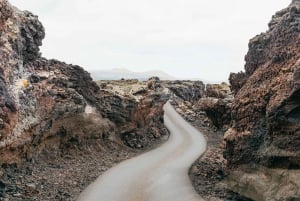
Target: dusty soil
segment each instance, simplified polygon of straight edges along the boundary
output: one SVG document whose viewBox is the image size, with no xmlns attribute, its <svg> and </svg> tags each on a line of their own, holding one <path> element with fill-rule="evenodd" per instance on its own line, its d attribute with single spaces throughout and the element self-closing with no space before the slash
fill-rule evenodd
<svg viewBox="0 0 300 201">
<path fill-rule="evenodd" d="M 92 147 L 84 151 L 74 151 L 74 152 L 55 159 L 42 160 L 24 164 L 21 168 L 13 165 L 11 166 L 4 166 L 0 170 L 0 200 L 7 201 L 54 201 L 68 201 L 75 200 L 82 190 L 105 171 L 122 161 L 135 156 L 143 152 L 142 150 L 138 151 L 123 147 L 119 147 L 119 145 L 111 144 L 106 147 L 102 147 L 102 150 L 98 148 Z"/>
</svg>

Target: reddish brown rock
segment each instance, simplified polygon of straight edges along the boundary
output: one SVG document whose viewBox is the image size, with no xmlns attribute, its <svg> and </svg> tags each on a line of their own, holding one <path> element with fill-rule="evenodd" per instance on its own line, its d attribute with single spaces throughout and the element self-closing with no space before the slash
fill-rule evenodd
<svg viewBox="0 0 300 201">
<path fill-rule="evenodd" d="M 300 69 L 300 6 L 299 1 L 296 1 L 287 8 L 276 13 L 269 24 L 269 31 L 259 35 L 250 40 L 249 46 L 249 50 L 246 56 L 245 74 L 246 78 L 231 74 L 231 81 L 234 89 L 238 89 L 232 107 L 232 115 L 233 119 L 231 129 L 226 135 L 227 147 L 225 156 L 228 160 L 230 165 L 235 165 L 252 162 L 262 164 L 271 167 L 300 168 L 300 101 L 300 79 L 299 75 Z M 238 88 L 236 83 L 244 83 Z"/>
<path fill-rule="evenodd" d="M 246 59 L 245 72 L 230 75 L 230 81 L 232 89 L 236 95 L 232 104 L 232 116 L 231 127 L 225 134 L 226 148 L 224 154 L 231 172 L 229 184 L 236 191 L 250 197 L 255 200 L 297 200 L 300 196 L 299 191 L 294 189 L 300 189 L 299 184 L 291 181 L 290 175 L 294 175 L 295 181 L 299 180 L 300 174 L 300 75 L 300 0 L 294 0 L 289 7 L 276 13 L 269 24 L 269 30 L 251 39 L 249 45 L 249 50 L 245 58 Z M 264 188 L 259 187 L 265 182 Z M 285 169 L 284 172 L 279 169 Z"/>
</svg>

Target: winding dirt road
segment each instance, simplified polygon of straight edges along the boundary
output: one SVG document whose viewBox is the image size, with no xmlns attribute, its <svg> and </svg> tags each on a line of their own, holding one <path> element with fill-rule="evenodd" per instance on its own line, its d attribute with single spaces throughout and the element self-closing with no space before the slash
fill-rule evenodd
<svg viewBox="0 0 300 201">
<path fill-rule="evenodd" d="M 101 176 L 84 191 L 80 196 L 78 201 L 203 201 L 195 191 L 188 177 L 188 170 L 190 166 L 206 149 L 206 142 L 202 134 L 186 122 L 174 109 L 168 102 L 164 107 L 165 114 L 164 118 L 165 124 L 171 132 L 169 140 L 157 149 L 150 151 L 135 158 L 125 161 L 113 168 L 109 170 Z"/>
</svg>

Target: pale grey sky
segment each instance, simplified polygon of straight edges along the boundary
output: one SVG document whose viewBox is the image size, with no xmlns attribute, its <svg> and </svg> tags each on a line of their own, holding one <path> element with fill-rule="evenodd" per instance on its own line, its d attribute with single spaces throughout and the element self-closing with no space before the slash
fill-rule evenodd
<svg viewBox="0 0 300 201">
<path fill-rule="evenodd" d="M 12 4 L 23 10 L 29 10 L 38 15 L 46 29 L 46 35 L 41 50 L 44 57 L 57 59 L 82 66 L 87 70 L 96 69 L 126 68 L 135 71 L 162 70 L 176 77 L 197 78 L 204 78 L 208 80 L 227 80 L 230 72 L 236 72 L 242 70 L 244 65 L 244 56 L 247 52 L 249 39 L 262 32 L 266 31 L 268 23 L 275 12 L 288 6 L 291 0 L 188 0 L 9 0 Z"/>
</svg>

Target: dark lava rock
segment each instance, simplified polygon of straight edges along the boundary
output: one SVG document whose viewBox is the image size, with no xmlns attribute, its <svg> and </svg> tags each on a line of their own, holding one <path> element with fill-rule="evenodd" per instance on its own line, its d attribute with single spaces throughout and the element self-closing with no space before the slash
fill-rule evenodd
<svg viewBox="0 0 300 201">
<path fill-rule="evenodd" d="M 285 9 L 276 13 L 269 24 L 269 31 L 261 34 L 250 40 L 249 46 L 249 50 L 246 56 L 245 73 L 231 74 L 230 80 L 236 95 L 232 105 L 232 123 L 231 128 L 226 135 L 227 147 L 225 155 L 229 162 L 229 165 L 235 165 L 252 162 L 258 163 L 270 167 L 300 168 L 300 101 L 300 79 L 299 75 L 300 67 L 300 40 L 299 36 L 300 32 L 300 6 L 299 1 L 296 1 Z"/>
<path fill-rule="evenodd" d="M 293 197 L 299 197 L 299 192 L 292 189 L 299 189 L 298 179 L 300 167 L 300 61 L 300 1 L 296 0 L 289 7 L 276 13 L 269 24 L 269 30 L 265 33 L 255 36 L 249 43 L 249 50 L 246 56 L 245 72 L 230 75 L 230 81 L 235 97 L 231 107 L 231 125 L 224 137 L 226 143 L 224 155 L 227 160 L 227 165 L 231 173 L 231 186 L 235 191 L 242 192 L 256 200 L 260 199 L 265 200 L 293 200 Z M 294 182 L 290 180 L 289 174 L 294 174 Z M 282 183 L 277 181 L 287 181 L 283 188 Z M 242 174 L 244 182 L 239 182 Z M 264 190 L 261 190 L 260 185 L 265 186 Z M 276 186 L 279 188 L 274 189 L 270 186 Z M 277 167 L 282 170 L 277 172 Z M 271 175 L 265 177 L 260 175 Z M 261 184 L 266 181 L 270 183 Z M 283 175 L 282 171 L 286 171 Z"/>
</svg>

